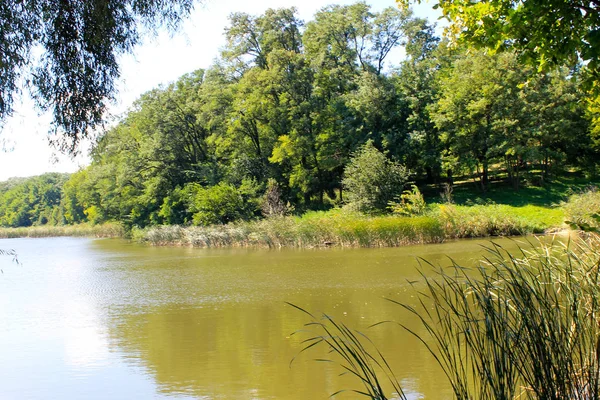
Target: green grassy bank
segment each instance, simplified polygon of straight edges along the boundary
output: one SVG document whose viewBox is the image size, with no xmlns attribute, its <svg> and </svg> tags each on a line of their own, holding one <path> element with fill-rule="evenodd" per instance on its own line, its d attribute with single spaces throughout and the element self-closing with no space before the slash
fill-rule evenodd
<svg viewBox="0 0 600 400">
<path fill-rule="evenodd" d="M 56 226 L 48 225 L 13 228 L 0 228 L 0 239 L 13 238 L 19 238 L 26 237 L 31 238 L 54 237 L 64 236 L 77 237 L 124 237 L 126 232 L 121 223 L 114 222 L 95 225 L 89 224 L 67 225 L 62 225 Z"/>
<path fill-rule="evenodd" d="M 467 200 L 457 204 L 431 202 L 420 215 L 405 216 L 395 215 L 370 216 L 340 208 L 327 211 L 312 211 L 299 216 L 277 217 L 204 227 L 194 226 L 155 226 L 142 229 L 137 228 L 127 231 L 119 223 L 108 223 L 100 225 L 44 226 L 21 228 L 0 228 L 0 238 L 67 236 L 116 237 L 131 237 L 135 240 L 153 245 L 169 245 L 203 247 L 262 247 L 266 248 L 295 247 L 299 248 L 328 246 L 349 247 L 388 247 L 422 243 L 435 243 L 451 239 L 496 236 L 512 236 L 544 233 L 569 228 L 585 227 L 588 231 L 598 224 L 600 211 L 600 193 L 593 190 L 563 196 L 563 202 L 555 192 L 539 192 L 532 189 L 522 191 L 500 200 L 506 204 L 496 204 L 492 198 L 481 199 L 470 195 Z"/>
<path fill-rule="evenodd" d="M 330 246 L 353 247 L 387 247 L 421 243 L 436 243 L 448 239 L 494 236 L 525 235 L 563 228 L 564 212 L 562 208 L 548 208 L 532 205 L 521 207 L 491 204 L 470 206 L 450 205 L 432 205 L 424 215 L 414 216 L 368 216 L 339 209 L 323 212 L 311 212 L 299 217 L 280 217 L 254 221 L 204 227 L 158 226 L 132 232 L 134 239 L 156 245 L 178 245 L 200 247 L 248 246 L 265 247 L 307 247 Z"/>
</svg>

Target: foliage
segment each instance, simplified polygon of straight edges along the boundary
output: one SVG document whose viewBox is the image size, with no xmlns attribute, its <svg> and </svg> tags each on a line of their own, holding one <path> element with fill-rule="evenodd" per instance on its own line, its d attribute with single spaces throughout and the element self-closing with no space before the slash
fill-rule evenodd
<svg viewBox="0 0 600 400">
<path fill-rule="evenodd" d="M 432 119 L 442 132 L 441 139 L 450 155 L 455 156 L 459 163 L 475 170 L 483 190 L 488 189 L 490 163 L 503 162 L 514 188 L 518 189 L 524 162 L 541 165 L 542 179 L 547 178 L 552 164 L 585 152 L 590 148 L 589 134 L 582 110 L 574 113 L 573 104 L 582 100 L 581 92 L 567 81 L 567 71 L 559 70 L 547 75 L 535 75 L 519 64 L 514 53 L 507 52 L 496 56 L 476 52 L 468 55 L 458 55 L 440 83 L 440 98 L 430 109 Z M 565 131 L 576 132 L 574 136 L 564 135 Z"/>
<path fill-rule="evenodd" d="M 565 215 L 567 222 L 572 228 L 587 231 L 598 231 L 600 227 L 600 192 L 598 192 L 596 188 L 594 188 L 585 192 L 574 194 L 569 197 L 568 201 L 563 203 L 563 206 L 565 210 Z"/>
<path fill-rule="evenodd" d="M 13 101 L 15 94 L 20 92 L 22 83 L 28 87 L 41 110 L 53 110 L 53 129 L 62 131 L 64 138 L 58 140 L 62 150 L 75 153 L 78 141 L 102 123 L 108 100 L 113 98 L 116 92 L 114 81 L 119 77 L 118 57 L 131 51 L 140 40 L 142 26 L 153 32 L 160 26 L 174 27 L 192 11 L 194 1 L 188 0 L 154 1 L 155 0 L 106 2 L 71 1 L 67 2 L 6 0 L 0 7 L 0 46 L 3 50 L 0 65 L 0 121 L 4 121 L 13 111 Z M 38 59 L 34 56 L 38 48 L 44 51 Z"/>
<path fill-rule="evenodd" d="M 269 179 L 267 183 L 267 188 L 263 196 L 261 204 L 261 209 L 263 216 L 268 217 L 278 216 L 282 216 L 290 214 L 293 209 L 289 204 L 285 204 L 282 199 L 282 194 L 278 184 L 274 179 Z"/>
<path fill-rule="evenodd" d="M 350 162 L 344 170 L 343 184 L 346 190 L 349 203 L 354 209 L 365 212 L 380 211 L 385 210 L 389 202 L 402 191 L 404 185 L 408 178 L 409 172 L 405 167 L 396 162 L 390 160 L 369 141 L 355 152 Z"/>
<path fill-rule="evenodd" d="M 389 207 L 392 213 L 406 216 L 421 215 L 425 213 L 427 206 L 423 196 L 416 185 L 412 185 L 412 190 L 405 190 L 400 196 L 399 201 L 393 201 L 389 203 Z"/>
<path fill-rule="evenodd" d="M 565 245 L 555 241 L 549 245 L 539 244 L 521 250 L 521 256 L 513 256 L 497 245 L 491 246 L 489 258 L 474 271 L 455 264 L 448 269 L 434 268 L 435 276 L 430 279 L 422 272 L 425 288 L 417 290 L 420 307 L 399 304 L 418 317 L 427 333 L 418 337 L 442 367 L 452 385 L 456 398 L 486 398 L 511 399 L 518 395 L 533 399 L 596 398 L 600 395 L 600 382 L 598 378 L 598 352 L 600 291 L 598 285 L 599 237 L 592 237 Z M 416 328 L 404 326 L 413 334 Z"/>
<path fill-rule="evenodd" d="M 192 214 L 193 224 L 200 225 L 224 224 L 238 220 L 251 218 L 256 214 L 258 206 L 257 189 L 253 182 L 245 182 L 240 188 L 236 188 L 232 185 L 221 182 L 217 185 L 208 188 L 204 188 L 194 184 L 189 188 L 191 197 L 189 207 Z"/>
<path fill-rule="evenodd" d="M 447 32 L 452 38 L 461 40 L 478 47 L 486 47 L 494 51 L 510 48 L 516 49 L 529 60 L 539 65 L 540 69 L 567 63 L 574 65 L 582 58 L 595 77 L 600 71 L 600 41 L 597 34 L 600 23 L 599 4 L 593 1 L 589 2 L 566 0 L 486 0 L 475 2 L 467 0 L 439 0 L 436 5 L 450 22 Z M 405 9 L 411 0 L 397 0 L 398 5 Z"/>
<path fill-rule="evenodd" d="M 465 197 L 495 197 L 512 205 L 517 197 L 539 205 L 548 188 L 574 171 L 592 176 L 596 173 L 598 157 L 593 114 L 587 113 L 582 71 L 557 67 L 538 74 L 511 51 L 494 55 L 462 48 L 450 49 L 427 21 L 413 17 L 410 11 L 390 8 L 375 12 L 365 3 L 325 6 L 309 22 L 300 21 L 294 8 L 270 9 L 259 15 L 233 13 L 225 33 L 227 43 L 217 61 L 205 70 L 192 71 L 137 98 L 128 113 L 97 139 L 91 152 L 92 165 L 53 185 L 60 193 L 47 202 L 38 189 L 11 189 L 15 181 L 0 185 L 0 226 L 121 222 L 129 228 L 167 224 L 224 223 L 258 217 L 261 209 L 266 215 L 323 210 L 346 202 L 356 210 L 372 213 L 388 211 L 388 203 L 401 194 L 409 173 L 426 195 L 443 182 L 458 188 L 453 194 L 457 203 L 465 203 Z M 402 46 L 408 57 L 396 65 L 390 65 L 389 54 Z M 165 21 L 185 14 L 170 8 L 190 2 L 170 2 L 152 5 L 174 11 Z M 462 232 L 492 232 L 494 224 L 487 216 L 479 229 L 458 229 Z M 479 182 L 480 192 L 460 190 L 470 178 Z M 516 197 L 516 190 L 540 195 Z M 561 202 L 565 189 L 550 196 Z M 511 220 L 509 227 L 521 224 Z"/>
<path fill-rule="evenodd" d="M 12 227 L 50 224 L 54 225 L 63 223 L 63 211 L 61 205 L 62 186 L 68 178 L 68 174 L 50 173 L 35 177 L 19 179 L 15 178 L 6 182 L 0 190 L 0 226 L 8 226 Z"/>
</svg>

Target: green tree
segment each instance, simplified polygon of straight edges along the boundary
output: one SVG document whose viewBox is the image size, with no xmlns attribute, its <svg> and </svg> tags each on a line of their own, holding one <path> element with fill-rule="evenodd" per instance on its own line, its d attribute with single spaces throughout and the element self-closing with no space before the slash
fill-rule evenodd
<svg viewBox="0 0 600 400">
<path fill-rule="evenodd" d="M 521 172 L 529 163 L 541 166 L 543 178 L 547 176 L 550 165 L 567 160 L 573 165 L 585 164 L 577 158 L 584 156 L 590 147 L 589 132 L 582 100 L 583 94 L 572 80 L 566 68 L 545 74 L 539 74 L 521 63 L 515 53 L 508 52 L 492 55 L 481 52 L 469 52 L 456 57 L 451 66 L 441 73 L 438 102 L 430 108 L 432 118 L 440 132 L 450 160 L 455 156 L 460 164 L 476 172 L 483 190 L 488 188 L 490 164 L 500 162 L 504 163 L 510 180 L 516 189 L 519 185 Z"/>
<path fill-rule="evenodd" d="M 13 227 L 50 224 L 54 225 L 63 223 L 61 203 L 61 190 L 69 174 L 49 173 L 34 177 L 9 180 L 5 186 L 0 189 L 0 225 Z"/>
<path fill-rule="evenodd" d="M 405 167 L 396 162 L 390 160 L 369 141 L 358 149 L 344 171 L 343 184 L 346 190 L 348 202 L 355 209 L 365 212 L 383 211 L 387 209 L 389 203 L 402 193 L 404 186 L 408 179 L 409 173 Z"/>
<path fill-rule="evenodd" d="M 191 0 L 93 1 L 5 0 L 0 5 L 0 46 L 1 50 L 0 75 L 0 121 L 4 121 L 13 111 L 14 94 L 20 92 L 23 83 L 29 88 L 40 109 L 53 111 L 53 129 L 64 134 L 57 142 L 62 150 L 74 152 L 78 141 L 101 123 L 108 102 L 116 94 L 115 81 L 119 75 L 118 59 L 122 54 L 130 53 L 141 38 L 142 27 L 148 31 L 154 31 L 160 26 L 175 28 L 181 20 L 190 13 L 195 2 Z M 39 58 L 34 57 L 36 47 L 44 51 Z"/>
<path fill-rule="evenodd" d="M 518 94 L 519 90 L 518 85 L 524 82 L 522 67 L 517 61 L 514 54 L 508 53 L 497 56 L 490 56 L 480 52 L 463 56 L 456 60 L 448 72 L 442 79 L 440 85 L 440 97 L 437 103 L 432 109 L 432 119 L 442 132 L 442 139 L 452 154 L 464 165 L 477 172 L 482 190 L 486 190 L 489 183 L 489 168 L 492 161 L 503 154 L 503 144 L 520 128 L 519 119 L 522 106 Z"/>
<path fill-rule="evenodd" d="M 408 29 L 406 47 L 407 59 L 402 62 L 392 78 L 402 96 L 407 108 L 406 124 L 408 145 L 405 150 L 405 156 L 406 164 L 419 176 L 425 175 L 427 182 L 434 183 L 440 179 L 442 166 L 441 153 L 443 149 L 439 131 L 432 120 L 430 114 L 430 108 L 437 100 L 439 89 L 438 71 L 448 64 L 447 46 L 439 44 L 439 38 L 435 36 L 434 27 L 424 20 L 415 19 Z"/>
<path fill-rule="evenodd" d="M 469 0 L 439 0 L 435 6 L 441 9 L 445 18 L 451 23 L 447 30 L 451 37 L 464 41 L 469 44 L 494 50 L 515 49 L 522 55 L 539 65 L 542 70 L 550 66 L 560 66 L 565 63 L 576 64 L 580 58 L 587 62 L 587 67 L 596 79 L 600 71 L 600 2 L 575 0 L 483 0 L 474 2 Z M 411 0 L 396 0 L 401 9 L 407 7 Z"/>
</svg>

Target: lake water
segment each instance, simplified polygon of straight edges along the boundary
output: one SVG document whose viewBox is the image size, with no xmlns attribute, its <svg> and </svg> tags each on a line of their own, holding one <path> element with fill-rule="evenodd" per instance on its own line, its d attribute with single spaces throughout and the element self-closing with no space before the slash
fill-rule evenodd
<svg viewBox="0 0 600 400">
<path fill-rule="evenodd" d="M 347 325 L 365 332 L 384 354 L 411 399 L 451 399 L 451 394 L 442 372 L 421 344 L 396 324 L 385 324 L 372 328 L 367 327 L 382 320 L 399 321 L 417 327 L 418 323 L 385 297 L 409 303 L 414 299 L 408 280 L 418 280 L 417 256 L 435 263 L 449 264 L 448 256 L 464 264 L 471 264 L 483 254 L 481 246 L 490 243 L 484 240 L 451 242 L 442 244 L 383 249 L 357 249 L 277 250 L 156 248 L 114 239 L 51 238 L 0 240 L 0 249 L 16 249 L 21 265 L 12 264 L 10 257 L 0 257 L 0 399 L 324 399 L 340 389 L 361 389 L 360 384 L 347 375 L 339 376 L 342 370 L 334 364 L 313 361 L 326 355 L 324 349 L 302 353 L 289 365 L 311 333 L 291 335 L 311 319 L 284 302 L 296 304 L 318 315 L 325 312 Z M 354 398 L 358 395 L 346 392 L 335 398 Z M 505 246 L 516 246 L 505 239 L 498 241 Z"/>
</svg>

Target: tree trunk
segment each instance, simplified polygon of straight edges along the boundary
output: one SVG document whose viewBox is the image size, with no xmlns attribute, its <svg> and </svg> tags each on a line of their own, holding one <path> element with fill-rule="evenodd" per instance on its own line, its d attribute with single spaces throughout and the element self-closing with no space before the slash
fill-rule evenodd
<svg viewBox="0 0 600 400">
<path fill-rule="evenodd" d="M 433 169 L 429 166 L 427 166 L 426 169 L 426 179 L 427 183 L 431 184 L 434 183 Z"/>
<path fill-rule="evenodd" d="M 485 192 L 489 185 L 489 167 L 487 158 L 483 160 L 482 166 L 483 170 L 482 171 L 482 181 L 483 187 Z"/>
<path fill-rule="evenodd" d="M 447 175 L 447 182 L 449 185 L 453 185 L 453 173 L 452 169 L 447 169 L 446 173 Z"/>
</svg>

